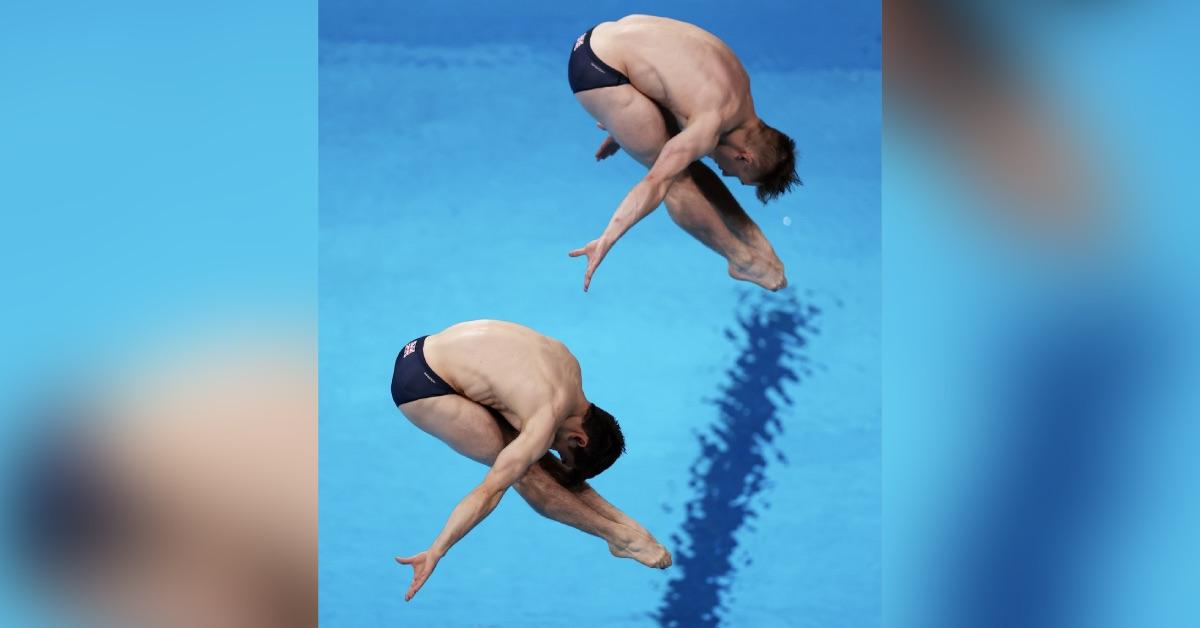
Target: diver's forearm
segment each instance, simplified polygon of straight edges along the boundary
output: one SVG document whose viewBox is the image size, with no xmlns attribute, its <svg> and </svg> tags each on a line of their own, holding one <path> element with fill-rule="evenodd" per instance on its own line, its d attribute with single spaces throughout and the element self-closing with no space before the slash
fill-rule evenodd
<svg viewBox="0 0 1200 628">
<path fill-rule="evenodd" d="M 610 244 L 614 243 L 621 237 L 634 225 L 660 205 L 665 197 L 669 186 L 662 182 L 655 181 L 647 178 L 639 182 L 627 195 L 613 215 L 605 229 L 601 237 Z"/>
<path fill-rule="evenodd" d="M 443 555 L 481 521 L 493 511 L 503 495 L 503 491 L 490 491 L 482 486 L 476 488 L 461 501 L 452 512 L 447 522 L 429 549 Z"/>
</svg>

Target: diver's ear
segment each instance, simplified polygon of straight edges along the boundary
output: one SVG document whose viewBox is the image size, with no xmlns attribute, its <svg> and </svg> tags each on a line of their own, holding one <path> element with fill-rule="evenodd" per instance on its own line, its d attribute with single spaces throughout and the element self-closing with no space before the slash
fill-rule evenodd
<svg viewBox="0 0 1200 628">
<path fill-rule="evenodd" d="M 572 445 L 578 448 L 586 448 L 588 440 L 587 436 L 585 432 L 580 432 L 573 434 L 569 437 L 568 442 Z"/>
<path fill-rule="evenodd" d="M 754 158 L 752 153 L 748 151 L 743 150 L 738 152 L 735 158 L 738 161 L 750 164 L 754 163 Z"/>
</svg>

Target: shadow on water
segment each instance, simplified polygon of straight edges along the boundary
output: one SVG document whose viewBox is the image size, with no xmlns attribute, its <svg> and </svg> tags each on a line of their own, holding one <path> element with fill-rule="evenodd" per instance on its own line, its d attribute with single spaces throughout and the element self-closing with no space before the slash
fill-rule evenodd
<svg viewBox="0 0 1200 628">
<path fill-rule="evenodd" d="M 675 565 L 678 575 L 669 582 L 662 604 L 653 616 L 661 626 L 709 626 L 718 624 L 722 593 L 732 584 L 737 533 L 768 503 L 754 499 L 763 489 L 767 459 L 772 441 L 782 432 L 781 407 L 793 404 L 784 387 L 812 374 L 801 351 L 818 331 L 812 324 L 821 311 L 816 306 L 801 304 L 790 290 L 784 294 L 743 296 L 735 327 L 726 331 L 726 336 L 741 353 L 728 371 L 719 396 L 712 401 L 718 410 L 718 417 L 699 437 L 701 454 L 691 467 L 689 484 L 696 495 L 686 504 L 686 517 L 680 534 L 672 538 L 676 547 Z M 780 462 L 786 462 L 781 452 L 773 452 Z"/>
</svg>

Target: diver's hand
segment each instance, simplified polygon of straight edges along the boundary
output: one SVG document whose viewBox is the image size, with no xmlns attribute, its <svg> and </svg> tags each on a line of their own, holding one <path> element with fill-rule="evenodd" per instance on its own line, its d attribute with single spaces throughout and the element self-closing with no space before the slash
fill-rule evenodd
<svg viewBox="0 0 1200 628">
<path fill-rule="evenodd" d="M 584 247 L 574 250 L 568 254 L 572 257 L 576 257 L 586 255 L 588 260 L 587 268 L 585 272 L 584 291 L 588 291 L 593 274 L 611 247 L 611 243 L 602 237 L 588 243 Z"/>
<path fill-rule="evenodd" d="M 606 138 L 596 152 L 595 155 L 596 160 L 599 161 L 607 158 L 618 152 L 621 148 L 610 134 Z"/>
<path fill-rule="evenodd" d="M 442 555 L 431 549 L 406 558 L 397 556 L 395 559 L 397 563 L 412 566 L 413 570 L 413 579 L 405 595 L 405 602 L 410 601 L 429 578 L 436 566 Z"/>
</svg>

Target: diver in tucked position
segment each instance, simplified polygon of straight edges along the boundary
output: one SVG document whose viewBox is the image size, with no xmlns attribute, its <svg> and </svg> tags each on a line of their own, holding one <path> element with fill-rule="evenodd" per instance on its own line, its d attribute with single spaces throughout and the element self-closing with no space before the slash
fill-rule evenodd
<svg viewBox="0 0 1200 628">
<path fill-rule="evenodd" d="M 404 599 L 410 600 L 423 585 L 446 552 L 494 509 L 510 485 L 540 514 L 605 539 L 614 556 L 632 558 L 650 567 L 664 568 L 672 564 L 671 554 L 643 527 L 602 498 L 583 481 L 605 471 L 625 449 L 622 433 L 613 417 L 587 400 L 582 389 L 579 363 L 562 343 L 517 324 L 498 321 L 474 321 L 457 324 L 436 334 L 419 338 L 404 346 L 397 358 L 391 387 L 394 403 L 415 426 L 449 444 L 456 452 L 491 467 L 482 482 L 460 501 L 429 549 L 396 561 L 414 567 L 414 577 Z M 561 462 L 547 451 L 558 451 Z"/>
<path fill-rule="evenodd" d="M 569 254 L 588 258 L 583 289 L 588 290 L 593 273 L 613 245 L 627 230 L 665 201 L 669 214 L 680 227 L 727 259 L 730 276 L 776 291 L 787 284 L 783 266 L 763 234 L 712 170 L 698 160 L 709 155 L 724 174 L 756 187 L 756 196 L 764 203 L 790 190 L 799 180 L 795 170 L 794 141 L 766 124 L 755 114 L 748 75 L 735 54 L 717 37 L 691 24 L 655 16 L 631 15 L 614 22 L 603 22 L 576 39 L 569 61 L 568 79 L 578 101 L 608 134 L 595 155 L 601 161 L 622 148 L 650 170 L 623 199 L 600 237 Z"/>
</svg>

